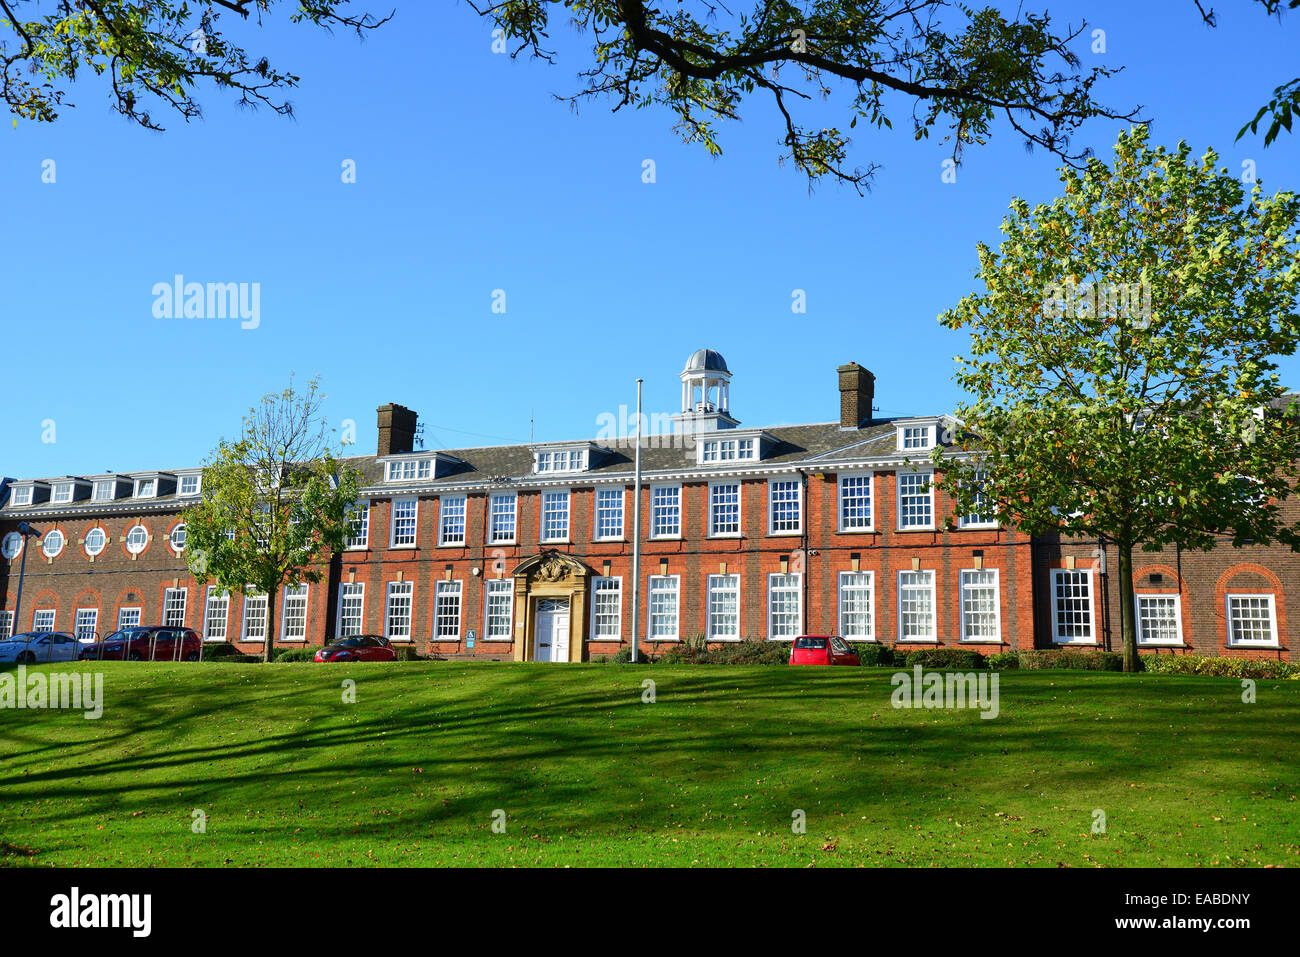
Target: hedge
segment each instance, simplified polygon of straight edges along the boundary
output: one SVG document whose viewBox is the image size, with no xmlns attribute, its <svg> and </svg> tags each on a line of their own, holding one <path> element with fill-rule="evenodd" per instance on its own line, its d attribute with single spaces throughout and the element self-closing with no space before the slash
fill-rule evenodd
<svg viewBox="0 0 1300 957">
<path fill-rule="evenodd" d="M 1186 674 L 1239 678 L 1300 678 L 1300 665 L 1293 664 L 1272 659 L 1256 659 L 1195 655 L 1161 655 L 1152 654 L 1139 656 L 1144 670 L 1153 673 Z"/>
</svg>

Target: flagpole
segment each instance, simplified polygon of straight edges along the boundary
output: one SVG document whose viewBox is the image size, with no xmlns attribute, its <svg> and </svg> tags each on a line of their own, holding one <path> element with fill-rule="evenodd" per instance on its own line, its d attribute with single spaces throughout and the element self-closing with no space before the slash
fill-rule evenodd
<svg viewBox="0 0 1300 957">
<path fill-rule="evenodd" d="M 635 439 L 634 491 L 632 559 L 632 615 L 631 638 L 631 662 L 638 662 L 639 606 L 640 587 L 641 489 L 642 474 L 641 468 L 642 378 L 637 378 L 637 393 Z"/>
</svg>

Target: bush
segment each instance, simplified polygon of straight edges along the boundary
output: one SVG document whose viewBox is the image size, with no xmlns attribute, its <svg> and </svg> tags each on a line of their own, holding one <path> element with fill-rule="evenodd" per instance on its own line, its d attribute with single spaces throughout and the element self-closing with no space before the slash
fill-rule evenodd
<svg viewBox="0 0 1300 957">
<path fill-rule="evenodd" d="M 1187 655 L 1166 655 L 1153 654 L 1140 656 L 1144 670 L 1155 673 L 1190 674 L 1220 677 L 1243 678 L 1300 678 L 1300 666 L 1272 659 L 1251 659 L 1221 656 Z"/>
<path fill-rule="evenodd" d="M 203 657 L 206 659 L 214 659 L 235 656 L 240 656 L 241 652 L 232 644 L 227 642 L 221 642 L 219 643 L 204 643 L 203 648 Z"/>
<path fill-rule="evenodd" d="M 1019 667 L 1026 670 L 1051 670 L 1058 669 L 1108 671 L 1123 671 L 1123 656 L 1117 653 L 1068 649 L 1036 649 L 1018 651 Z"/>
<path fill-rule="evenodd" d="M 880 667 L 894 666 L 895 662 L 895 654 L 894 649 L 882 643 L 876 642 L 853 643 L 852 647 L 857 652 L 861 666 Z"/>
<path fill-rule="evenodd" d="M 314 647 L 295 647 L 274 651 L 272 661 L 280 663 L 309 662 L 314 661 L 315 654 L 318 649 Z"/>
<path fill-rule="evenodd" d="M 923 667 L 965 670 L 978 670 L 986 667 L 984 656 L 977 652 L 965 649 L 949 648 L 932 648 L 916 650 L 906 654 L 904 664 L 910 668 L 919 665 Z"/>
<path fill-rule="evenodd" d="M 606 663 L 619 664 L 631 664 L 631 649 L 629 645 L 621 648 L 614 654 L 605 658 Z M 638 647 L 638 664 L 644 664 L 653 663 L 654 659 L 645 649 Z"/>
<path fill-rule="evenodd" d="M 788 664 L 790 653 L 790 646 L 787 642 L 747 638 L 739 642 L 721 645 L 708 654 L 707 659 L 704 663 L 740 665 L 783 665 Z"/>
<path fill-rule="evenodd" d="M 991 654 L 987 656 L 986 663 L 989 668 L 995 670 L 1001 670 L 1018 669 L 1020 666 L 1019 653 L 1015 651 L 1006 651 Z"/>
</svg>

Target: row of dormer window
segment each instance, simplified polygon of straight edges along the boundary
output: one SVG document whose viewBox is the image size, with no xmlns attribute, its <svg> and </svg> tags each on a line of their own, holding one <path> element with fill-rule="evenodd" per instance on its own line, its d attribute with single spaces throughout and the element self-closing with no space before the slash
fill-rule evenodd
<svg viewBox="0 0 1300 957">
<path fill-rule="evenodd" d="M 82 501 L 107 502 L 125 498 L 147 499 L 170 493 L 174 489 L 176 495 L 183 497 L 197 496 L 201 490 L 202 474 L 198 471 L 185 473 L 153 473 L 137 477 L 119 476 L 86 479 L 82 478 L 70 478 L 45 482 L 21 482 L 12 484 L 9 505 L 21 507 L 43 504 L 64 505 Z M 127 485 L 131 488 L 129 494 L 124 494 Z"/>
</svg>

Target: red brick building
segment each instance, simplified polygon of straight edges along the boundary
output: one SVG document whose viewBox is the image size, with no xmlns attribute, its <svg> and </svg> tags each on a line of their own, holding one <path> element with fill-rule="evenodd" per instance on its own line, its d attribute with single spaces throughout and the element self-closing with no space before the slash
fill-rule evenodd
<svg viewBox="0 0 1300 957">
<path fill-rule="evenodd" d="M 1117 586 L 1103 545 L 1034 540 L 976 514 L 945 531 L 950 502 L 928 461 L 951 421 L 943 416 L 873 419 L 874 376 L 854 362 L 838 368 L 839 421 L 749 429 L 731 414 L 729 368 L 717 352 L 698 350 L 681 373 L 683 402 L 672 433 L 642 438 L 640 642 L 650 649 L 699 634 L 717 642 L 821 632 L 912 647 L 963 646 L 986 652 L 1066 643 L 1118 648 Z M 377 454 L 348 460 L 363 473 L 363 500 L 351 546 L 333 559 L 320 582 L 277 596 L 277 644 L 318 644 L 341 633 L 376 633 L 446 655 L 577 661 L 616 651 L 631 639 L 634 443 L 618 433 L 582 441 L 430 451 L 415 450 L 416 413 L 396 404 L 379 408 Z M 128 623 L 183 625 L 251 651 L 262 647 L 265 596 L 228 595 L 197 585 L 184 563 L 184 505 L 202 493 L 200 469 L 5 481 L 0 509 L 0 634 L 41 628 L 100 635 Z M 1287 609 L 1297 598 L 1297 555 L 1280 549 L 1224 549 L 1205 555 L 1177 555 L 1136 561 L 1146 642 L 1153 647 L 1221 654 L 1292 656 Z M 42 533 L 29 541 L 20 621 L 14 621 L 23 538 L 15 530 L 25 520 Z"/>
</svg>

